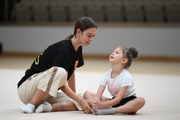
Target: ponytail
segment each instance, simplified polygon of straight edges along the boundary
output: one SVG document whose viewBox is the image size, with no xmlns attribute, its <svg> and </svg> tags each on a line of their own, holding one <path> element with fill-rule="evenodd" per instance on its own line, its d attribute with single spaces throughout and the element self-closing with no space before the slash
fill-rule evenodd
<svg viewBox="0 0 180 120">
<path fill-rule="evenodd" d="M 71 40 L 69 39 L 73 38 L 74 34 L 71 34 L 64 39 L 66 40 Z"/>
</svg>

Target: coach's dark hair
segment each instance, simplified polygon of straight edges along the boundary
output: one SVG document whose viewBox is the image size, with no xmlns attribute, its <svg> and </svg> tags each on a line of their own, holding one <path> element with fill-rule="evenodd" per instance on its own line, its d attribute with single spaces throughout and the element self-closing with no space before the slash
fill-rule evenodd
<svg viewBox="0 0 180 120">
<path fill-rule="evenodd" d="M 82 32 L 90 28 L 97 28 L 97 26 L 95 22 L 92 18 L 88 17 L 82 17 L 78 19 L 75 23 L 73 34 L 72 34 L 65 38 L 67 41 L 67 39 L 71 39 L 75 34 L 76 36 L 77 29 L 80 29 Z"/>
<path fill-rule="evenodd" d="M 131 66 L 132 60 L 138 57 L 138 52 L 136 48 L 130 47 L 129 49 L 125 47 L 121 47 L 123 54 L 124 58 L 127 58 L 128 60 L 126 66 L 125 64 L 125 68 L 129 68 Z"/>
</svg>

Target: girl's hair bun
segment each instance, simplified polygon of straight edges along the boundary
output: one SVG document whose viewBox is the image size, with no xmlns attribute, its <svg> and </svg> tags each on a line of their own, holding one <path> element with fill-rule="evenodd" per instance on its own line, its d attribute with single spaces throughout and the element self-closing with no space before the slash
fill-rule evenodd
<svg viewBox="0 0 180 120">
<path fill-rule="evenodd" d="M 131 47 L 127 50 L 129 50 L 132 55 L 132 56 L 134 59 L 138 56 L 138 52 L 136 48 Z"/>
</svg>

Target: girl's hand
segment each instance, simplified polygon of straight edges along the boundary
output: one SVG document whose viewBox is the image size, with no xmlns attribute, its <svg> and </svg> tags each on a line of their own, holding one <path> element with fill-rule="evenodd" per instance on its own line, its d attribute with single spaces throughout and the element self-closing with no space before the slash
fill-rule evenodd
<svg viewBox="0 0 180 120">
<path fill-rule="evenodd" d="M 93 99 L 95 100 L 92 100 L 92 106 L 93 110 L 98 110 L 97 104 L 97 100 Z"/>
<path fill-rule="evenodd" d="M 95 98 L 92 102 L 92 107 L 94 110 L 98 110 L 99 108 L 103 108 L 102 102 L 100 100 L 96 99 Z"/>
<path fill-rule="evenodd" d="M 84 113 L 88 114 L 92 113 L 91 109 L 91 105 L 90 101 L 86 100 L 87 99 L 82 99 L 80 103 L 81 106 L 84 112 Z"/>
</svg>

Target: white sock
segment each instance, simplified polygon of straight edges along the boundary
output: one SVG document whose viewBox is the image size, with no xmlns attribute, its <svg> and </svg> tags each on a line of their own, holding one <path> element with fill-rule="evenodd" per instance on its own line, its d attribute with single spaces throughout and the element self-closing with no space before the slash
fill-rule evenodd
<svg viewBox="0 0 180 120">
<path fill-rule="evenodd" d="M 39 105 L 36 109 L 35 112 L 38 113 L 45 112 L 49 112 L 53 109 L 52 108 L 51 104 L 45 101 L 44 103 Z"/>
<path fill-rule="evenodd" d="M 106 109 L 100 109 L 96 110 L 96 111 L 92 109 L 92 113 L 95 115 L 112 115 L 116 113 L 115 108 L 110 108 Z"/>
<path fill-rule="evenodd" d="M 28 103 L 28 104 L 22 107 L 22 111 L 25 113 L 33 113 L 34 112 L 35 106 L 32 104 Z"/>
</svg>

